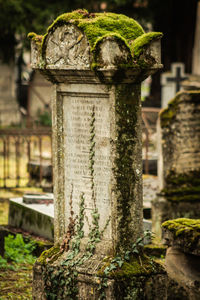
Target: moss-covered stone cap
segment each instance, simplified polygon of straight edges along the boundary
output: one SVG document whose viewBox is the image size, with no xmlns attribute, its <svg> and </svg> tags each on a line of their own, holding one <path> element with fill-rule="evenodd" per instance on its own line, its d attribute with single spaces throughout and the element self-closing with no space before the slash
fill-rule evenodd
<svg viewBox="0 0 200 300">
<path fill-rule="evenodd" d="M 49 27 L 46 34 L 42 37 L 34 33 L 30 33 L 28 35 L 37 46 L 40 51 L 45 65 L 47 62 L 45 61 L 47 45 L 49 38 L 49 36 L 56 32 L 57 28 L 67 25 L 68 26 L 74 26 L 87 37 L 92 58 L 90 60 L 90 65 L 94 68 L 103 63 L 99 57 L 99 48 L 101 43 L 107 40 L 114 40 L 119 46 L 120 50 L 123 50 L 127 52 L 126 57 L 126 61 L 118 61 L 122 64 L 125 63 L 127 67 L 139 65 L 141 67 L 146 67 L 150 64 L 155 64 L 156 60 L 152 53 L 148 51 L 148 60 L 144 55 L 145 51 L 153 41 L 157 41 L 162 37 L 162 33 L 158 32 L 153 32 L 145 33 L 140 24 L 135 20 L 124 15 L 112 13 L 90 13 L 86 10 L 78 10 L 60 15 Z M 82 40 L 82 36 L 80 34 L 76 36 L 77 44 Z M 117 51 L 117 49 L 113 48 L 113 52 Z M 71 38 L 69 34 L 68 39 Z"/>
<path fill-rule="evenodd" d="M 198 90 L 189 90 L 187 91 L 182 91 L 178 92 L 174 98 L 168 103 L 168 107 L 160 111 L 160 123 L 162 128 L 166 127 L 167 126 L 172 122 L 173 122 L 176 117 L 179 107 L 180 104 L 184 102 L 199 102 L 200 96 L 200 91 Z"/>
<path fill-rule="evenodd" d="M 200 219 L 179 218 L 177 219 L 165 221 L 162 225 L 163 230 L 164 228 L 164 238 L 168 241 L 170 246 L 179 246 L 183 251 L 184 252 L 192 253 L 193 254 L 200 255 Z"/>
</svg>

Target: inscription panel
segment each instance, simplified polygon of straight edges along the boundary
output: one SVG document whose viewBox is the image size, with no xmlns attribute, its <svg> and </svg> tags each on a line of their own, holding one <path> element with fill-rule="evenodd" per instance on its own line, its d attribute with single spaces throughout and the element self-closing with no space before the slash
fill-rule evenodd
<svg viewBox="0 0 200 300">
<path fill-rule="evenodd" d="M 109 190 L 111 175 L 110 148 L 110 131 L 109 98 L 109 94 L 91 93 L 63 93 L 64 127 L 65 159 L 65 186 L 66 208 L 66 221 L 68 225 L 70 214 L 70 198 L 72 201 L 72 208 L 74 212 L 74 216 L 79 214 L 79 206 L 81 194 L 84 194 L 85 204 L 85 213 L 84 228 L 85 236 L 87 236 L 92 225 L 92 218 L 91 214 L 96 207 L 100 215 L 99 225 L 101 231 L 109 221 L 111 211 Z M 104 233 L 104 238 L 111 238 L 111 228 L 109 223 Z"/>
</svg>

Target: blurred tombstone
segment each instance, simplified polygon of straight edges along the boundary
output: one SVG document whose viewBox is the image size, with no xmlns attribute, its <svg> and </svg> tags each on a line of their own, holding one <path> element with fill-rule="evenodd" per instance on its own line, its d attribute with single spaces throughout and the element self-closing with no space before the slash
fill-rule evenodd
<svg viewBox="0 0 200 300">
<path fill-rule="evenodd" d="M 161 107 L 163 108 L 167 107 L 168 103 L 182 87 L 181 86 L 181 82 L 186 79 L 187 79 L 188 75 L 186 74 L 185 73 L 184 69 L 185 67 L 183 63 L 172 63 L 170 72 L 164 72 L 161 76 L 161 83 L 162 87 L 161 98 Z"/>
</svg>

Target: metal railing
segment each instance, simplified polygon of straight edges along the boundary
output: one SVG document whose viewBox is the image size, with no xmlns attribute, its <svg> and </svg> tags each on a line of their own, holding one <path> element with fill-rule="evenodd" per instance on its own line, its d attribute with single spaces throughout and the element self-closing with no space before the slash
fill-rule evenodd
<svg viewBox="0 0 200 300">
<path fill-rule="evenodd" d="M 40 186 L 43 179 L 43 169 L 42 164 L 45 159 L 44 153 L 48 150 L 49 154 L 49 158 L 51 161 L 51 128 L 22 129 L 15 129 L 0 129 L 0 188 L 17 187 L 24 187 L 30 184 L 30 175 L 27 169 L 31 161 L 38 161 L 39 175 L 38 181 Z"/>
<path fill-rule="evenodd" d="M 42 187 L 43 175 L 43 165 L 48 155 L 48 159 L 51 163 L 52 152 L 51 143 L 52 136 L 51 128 L 45 128 L 25 129 L 0 129 L 0 188 L 17 187 L 25 187 L 32 184 L 30 172 L 28 172 L 28 167 L 31 162 L 37 162 L 38 181 L 38 185 Z M 160 109 L 151 107 L 142 107 L 143 133 L 143 148 L 144 150 L 143 157 L 145 161 L 144 169 L 144 173 L 149 174 L 149 151 L 150 147 L 153 143 L 151 139 L 154 133 L 156 135 L 156 123 Z"/>
</svg>

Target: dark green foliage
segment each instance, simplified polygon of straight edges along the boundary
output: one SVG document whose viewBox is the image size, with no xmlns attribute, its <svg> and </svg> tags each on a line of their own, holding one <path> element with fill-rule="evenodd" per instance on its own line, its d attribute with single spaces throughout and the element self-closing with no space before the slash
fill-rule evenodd
<svg viewBox="0 0 200 300">
<path fill-rule="evenodd" d="M 47 126 L 51 127 L 52 126 L 51 115 L 49 112 L 45 111 L 44 112 L 40 112 L 38 115 L 38 119 L 37 121 L 38 125 L 43 126 Z"/>
<path fill-rule="evenodd" d="M 8 235 L 5 239 L 5 244 L 4 246 L 5 250 L 5 254 L 3 259 L 0 255 L 0 268 L 4 268 L 9 267 L 7 268 L 12 268 L 15 266 L 11 266 L 7 263 L 18 264 L 32 264 L 34 263 L 36 258 L 32 255 L 33 250 L 35 249 L 36 245 L 34 242 L 25 243 L 21 234 L 17 234 L 15 237 L 12 235 Z"/>
</svg>

